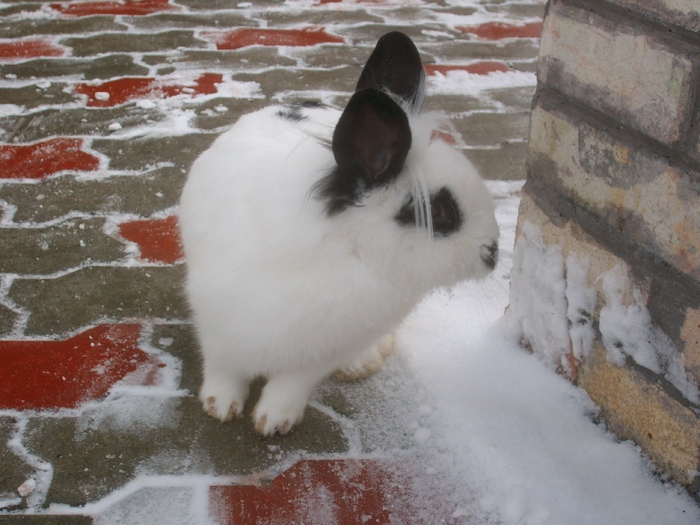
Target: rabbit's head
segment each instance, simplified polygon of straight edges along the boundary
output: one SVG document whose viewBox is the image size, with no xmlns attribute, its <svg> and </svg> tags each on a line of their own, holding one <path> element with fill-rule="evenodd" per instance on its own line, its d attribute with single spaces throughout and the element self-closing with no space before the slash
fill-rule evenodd
<svg viewBox="0 0 700 525">
<path fill-rule="evenodd" d="M 407 274 L 427 287 L 453 284 L 460 280 L 483 277 L 493 269 L 497 261 L 499 233 L 491 196 L 475 169 L 459 151 L 442 141 L 432 139 L 437 120 L 435 115 L 420 113 L 424 95 L 424 72 L 419 53 L 410 38 L 400 32 L 391 32 L 381 38 L 363 70 L 355 92 L 343 112 L 333 133 L 332 150 L 337 165 L 314 187 L 314 195 L 324 203 L 326 215 L 346 231 L 354 231 L 348 237 L 355 239 L 357 253 L 364 260 L 376 259 L 376 268 L 388 273 Z"/>
</svg>

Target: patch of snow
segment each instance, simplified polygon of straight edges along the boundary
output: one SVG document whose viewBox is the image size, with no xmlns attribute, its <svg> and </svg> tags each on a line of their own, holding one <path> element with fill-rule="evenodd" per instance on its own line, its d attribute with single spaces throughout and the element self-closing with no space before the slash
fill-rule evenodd
<svg viewBox="0 0 700 525">
<path fill-rule="evenodd" d="M 474 74 L 461 70 L 453 70 L 443 74 L 438 72 L 427 77 L 428 83 L 427 91 L 428 95 L 435 94 L 455 94 L 473 96 L 480 96 L 484 91 L 503 88 L 518 87 L 536 87 L 536 73 L 518 71 L 500 72 L 492 72 L 485 75 Z"/>
</svg>

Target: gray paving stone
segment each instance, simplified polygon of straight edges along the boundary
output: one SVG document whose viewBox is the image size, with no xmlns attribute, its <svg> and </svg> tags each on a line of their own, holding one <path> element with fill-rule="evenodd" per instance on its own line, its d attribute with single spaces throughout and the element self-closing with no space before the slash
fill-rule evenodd
<svg viewBox="0 0 700 525">
<path fill-rule="evenodd" d="M 90 57 L 86 59 L 67 58 L 63 59 L 40 59 L 24 61 L 19 63 L 8 63 L 0 64 L 0 77 L 6 77 L 11 76 L 19 79 L 52 78 L 78 75 L 87 80 L 98 79 L 108 79 L 121 76 L 139 76 L 147 75 L 149 71 L 146 67 L 135 63 L 133 57 L 125 54 L 114 54 L 109 56 L 99 57 Z"/>
<path fill-rule="evenodd" d="M 88 136 L 95 135 L 105 137 L 116 131 L 134 127 L 151 125 L 167 118 L 168 114 L 152 109 L 143 109 L 133 102 L 122 106 L 104 109 L 100 108 L 54 108 L 46 109 L 22 116 L 0 118 L 0 128 L 5 130 L 4 135 L 0 135 L 5 141 L 28 142 L 34 142 L 50 136 Z M 117 122 L 122 127 L 118 130 L 110 130 L 109 126 Z"/>
<path fill-rule="evenodd" d="M 310 25 L 322 26 L 341 26 L 371 23 L 381 23 L 384 19 L 376 14 L 372 13 L 367 9 L 341 10 L 334 10 L 319 8 L 314 10 L 300 9 L 295 11 L 287 10 L 282 11 L 278 10 L 269 10 L 261 11 L 258 16 L 269 24 L 270 27 L 302 27 Z M 337 30 L 333 27 L 333 31 Z"/>
<path fill-rule="evenodd" d="M 192 395 L 198 393 L 202 380 L 201 363 L 194 327 L 188 324 L 163 324 L 154 326 L 150 342 L 153 347 L 158 348 L 174 356 L 182 362 L 182 372 L 178 388 L 189 391 Z"/>
<path fill-rule="evenodd" d="M 139 139 L 95 139 L 92 143 L 92 149 L 102 153 L 111 159 L 108 167 L 112 170 L 130 170 L 141 171 L 147 168 L 164 163 L 170 164 L 182 170 L 183 173 L 188 172 L 191 165 L 200 154 L 211 145 L 217 135 L 203 133 L 175 136 L 137 138 Z"/>
<path fill-rule="evenodd" d="M 140 175 L 115 176 L 97 180 L 80 180 L 70 175 L 54 178 L 31 184 L 7 184 L 0 186 L 0 200 L 4 200 L 16 208 L 13 218 L 15 223 L 40 223 L 50 221 L 71 214 L 89 214 L 102 215 L 116 213 L 126 213 L 147 217 L 156 212 L 171 208 L 178 203 L 186 172 L 183 167 L 162 167 Z"/>
<path fill-rule="evenodd" d="M 459 118 L 453 118 L 452 123 L 461 134 L 467 145 L 474 146 L 496 145 L 515 140 L 526 140 L 529 132 L 529 113 L 485 113 L 475 113 L 471 115 Z"/>
<path fill-rule="evenodd" d="M 285 86 L 285 90 L 307 91 L 318 90 L 328 91 L 341 89 L 351 93 L 354 89 L 359 75 L 358 67 L 344 66 L 327 70 L 315 69 L 274 69 L 266 72 L 256 73 L 233 73 L 233 79 L 241 81 L 256 81 L 260 83 L 262 93 L 271 98 L 279 93 L 278 85 Z"/>
<path fill-rule="evenodd" d="M 174 50 L 179 47 L 194 48 L 202 48 L 210 44 L 195 37 L 193 31 L 174 30 L 154 33 L 130 33 L 126 38 L 124 34 L 116 33 L 103 33 L 92 36 L 66 38 L 59 40 L 60 44 L 71 48 L 74 55 L 80 57 L 98 55 L 106 53 L 144 53 L 168 50 Z"/>
<path fill-rule="evenodd" d="M 257 46 L 233 50 L 220 51 L 216 50 L 195 50 L 183 49 L 167 54 L 145 54 L 143 58 L 144 63 L 151 65 L 167 65 L 190 68 L 196 68 L 211 71 L 223 71 L 227 72 L 259 70 L 274 67 L 289 67 L 296 66 L 299 61 L 279 55 L 276 48 Z"/>
<path fill-rule="evenodd" d="M 299 59 L 304 67 L 334 67 L 340 64 L 348 66 L 351 65 L 357 67 L 358 77 L 362 67 L 373 50 L 371 45 L 352 45 L 335 47 L 331 50 L 323 46 L 308 47 L 290 48 L 285 52 L 289 56 L 294 57 Z"/>
<path fill-rule="evenodd" d="M 4 516 L 0 515 L 0 525 L 91 525 L 93 522 L 92 517 L 75 515 L 14 515 Z"/>
<path fill-rule="evenodd" d="M 178 284 L 184 282 L 184 266 L 171 266 L 145 267 L 111 267 L 93 266 L 80 269 L 57 278 L 45 279 L 15 279 L 8 294 L 11 301 L 30 312 L 25 332 L 32 335 L 43 336 L 72 332 L 87 326 L 110 320 L 118 321 L 126 319 L 183 319 L 188 316 L 182 293 Z"/>
<path fill-rule="evenodd" d="M 504 43 L 499 41 L 469 41 L 465 35 L 464 39 L 434 43 L 426 42 L 421 48 L 422 52 L 442 61 L 456 63 L 477 59 L 488 60 L 518 60 L 529 59 L 535 61 L 537 57 L 539 48 L 537 41 L 530 39 L 512 39 Z"/>
<path fill-rule="evenodd" d="M 197 129 L 206 130 L 221 130 L 231 126 L 243 115 L 260 109 L 270 104 L 269 99 L 245 99 L 218 98 L 209 100 L 205 103 L 190 106 L 186 105 L 183 107 L 191 107 L 196 110 L 197 114 L 192 123 Z"/>
<path fill-rule="evenodd" d="M 14 429 L 16 422 L 13 418 L 7 417 L 0 417 L 0 499 L 14 499 L 16 498 L 20 500 L 17 504 L 7 508 L 0 509 L 0 512 L 11 510 L 18 510 L 22 508 L 26 508 L 26 498 L 21 498 L 16 490 L 33 474 L 33 469 L 17 456 L 8 448 L 7 443 L 14 433 Z"/>
<path fill-rule="evenodd" d="M 66 83 L 58 82 L 54 82 L 47 85 L 42 83 L 42 87 L 35 84 L 18 88 L 0 88 L 0 99 L 3 104 L 13 104 L 18 106 L 22 106 L 29 110 L 46 105 L 57 105 L 68 104 L 76 101 L 78 97 L 72 93 L 65 91 Z M 3 127 L 1 120 L 0 127 Z"/>
<path fill-rule="evenodd" d="M 258 26 L 257 22 L 246 16 L 243 12 L 220 11 L 204 13 L 193 12 L 187 13 L 168 13 L 154 14 L 146 17 L 140 16 L 126 16 L 121 19 L 130 26 L 140 30 L 144 29 L 155 30 L 179 28 L 184 29 L 190 28 L 214 30 L 225 30 L 237 27 Z"/>
<path fill-rule="evenodd" d="M 424 104 L 424 110 L 437 111 L 452 116 L 477 110 L 485 111 L 492 110 L 494 111 L 498 109 L 498 105 L 482 98 L 460 95 L 450 95 L 427 94 Z"/>
<path fill-rule="evenodd" d="M 10 334 L 14 327 L 15 323 L 18 318 L 18 314 L 6 306 L 0 303 L 0 337 L 2 337 Z"/>
<path fill-rule="evenodd" d="M 526 18 L 543 18 L 544 14 L 544 4 L 522 3 L 512 2 L 514 3 L 504 3 L 493 5 L 486 5 L 485 7 L 486 11 L 501 14 L 509 19 Z"/>
<path fill-rule="evenodd" d="M 10 6 L 11 2 L 4 2 L 2 8 L 0 8 L 0 16 L 10 16 L 15 15 L 21 13 L 26 13 L 30 14 L 38 11 L 42 9 L 42 4 L 35 2 L 31 3 L 25 0 L 15 5 L 11 5 Z"/>
<path fill-rule="evenodd" d="M 50 274 L 69 269 L 85 264 L 110 262 L 122 259 L 126 254 L 124 244 L 104 234 L 104 219 L 71 219 L 57 225 L 45 228 L 0 228 L 0 244 L 3 248 L 0 252 L 0 272 L 14 274 Z"/>
<path fill-rule="evenodd" d="M 80 506 L 99 499 L 127 483 L 136 474 L 182 475 L 192 473 L 227 475 L 239 475 L 262 471 L 292 456 L 321 454 L 326 455 L 347 451 L 347 445 L 341 427 L 327 416 L 312 408 L 307 409 L 303 422 L 292 432 L 282 437 L 262 438 L 254 432 L 249 407 L 244 418 L 222 424 L 204 413 L 196 397 L 172 398 L 150 398 L 143 396 L 139 399 L 123 397 L 94 410 L 89 410 L 75 418 L 33 418 L 28 424 L 24 443 L 32 453 L 51 463 L 54 469 L 53 481 L 45 505 L 59 503 Z M 259 384 L 249 404 L 252 408 L 259 391 Z"/>
<path fill-rule="evenodd" d="M 535 86 L 524 86 L 526 87 L 505 88 L 486 91 L 486 94 L 490 100 L 503 104 L 504 108 L 513 111 L 530 112 L 535 91 Z"/>
<path fill-rule="evenodd" d="M 85 18 L 75 19 L 67 18 L 61 19 L 35 18 L 15 19 L 10 23 L 3 24 L 0 20 L 0 38 L 35 37 L 39 35 L 66 35 L 71 34 L 126 31 L 129 27 L 124 24 L 116 22 L 113 17 L 101 16 L 93 16 Z"/>
<path fill-rule="evenodd" d="M 514 143 L 506 143 L 497 148 L 479 149 L 480 148 L 470 149 L 465 152 L 467 156 L 474 164 L 485 179 L 494 180 L 522 180 L 526 177 L 525 159 L 527 151 L 527 143 L 523 142 L 516 142 Z"/>
</svg>

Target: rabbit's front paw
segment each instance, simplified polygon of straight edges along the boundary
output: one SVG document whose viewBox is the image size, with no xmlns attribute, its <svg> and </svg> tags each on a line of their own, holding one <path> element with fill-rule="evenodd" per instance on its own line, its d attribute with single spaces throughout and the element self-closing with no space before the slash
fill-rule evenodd
<svg viewBox="0 0 700 525">
<path fill-rule="evenodd" d="M 232 381 L 214 381 L 205 379 L 204 383 L 200 392 L 199 398 L 206 413 L 211 416 L 223 422 L 232 420 L 235 417 L 241 417 L 245 400 L 245 386 L 237 384 Z"/>
<path fill-rule="evenodd" d="M 298 376 L 290 375 L 282 377 L 279 376 L 271 379 L 263 390 L 261 397 L 253 411 L 253 421 L 256 431 L 264 436 L 270 436 L 276 433 L 285 434 L 290 431 L 292 427 L 301 422 L 313 383 L 307 383 L 303 375 Z"/>
</svg>

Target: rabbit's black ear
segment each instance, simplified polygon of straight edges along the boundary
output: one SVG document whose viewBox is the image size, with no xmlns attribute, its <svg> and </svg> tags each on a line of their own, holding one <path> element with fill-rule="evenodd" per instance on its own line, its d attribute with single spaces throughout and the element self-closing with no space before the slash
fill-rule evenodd
<svg viewBox="0 0 700 525">
<path fill-rule="evenodd" d="M 356 205 L 365 192 L 375 187 L 389 183 L 401 172 L 411 145 L 412 139 L 408 119 L 402 108 L 389 95 L 373 89 L 365 89 L 354 94 L 341 116 L 334 131 L 332 142 L 332 149 L 337 165 L 331 173 L 319 181 L 317 189 L 321 198 L 327 199 L 327 213 L 333 215 L 352 205 Z"/>
<path fill-rule="evenodd" d="M 390 91 L 408 103 L 412 112 L 420 111 L 424 96 L 424 79 L 425 75 L 419 52 L 411 39 L 401 32 L 391 32 L 382 36 L 378 41 L 362 72 L 355 91 L 371 88 L 381 91 Z"/>
</svg>

